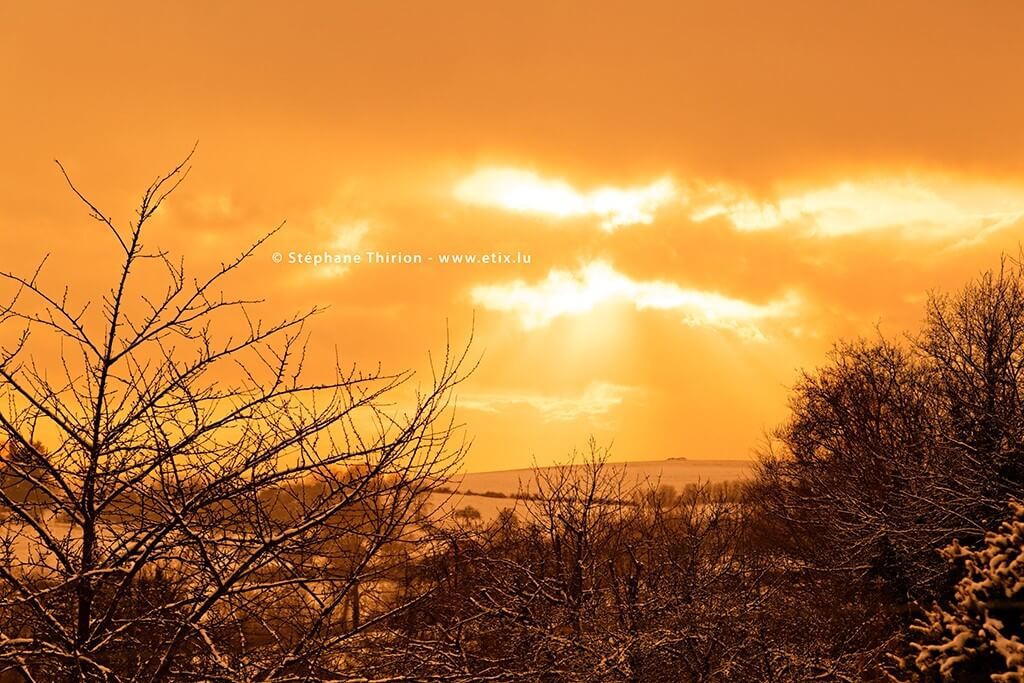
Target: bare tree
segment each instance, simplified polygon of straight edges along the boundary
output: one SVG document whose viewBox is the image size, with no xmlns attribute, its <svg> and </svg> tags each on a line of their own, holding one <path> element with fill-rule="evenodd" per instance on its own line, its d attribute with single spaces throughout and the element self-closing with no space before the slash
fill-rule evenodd
<svg viewBox="0 0 1024 683">
<path fill-rule="evenodd" d="M 755 616 L 770 590 L 755 556 L 742 554 L 742 508 L 711 495 L 671 496 L 666 489 L 626 481 L 624 469 L 607 464 L 608 452 L 591 441 L 590 450 L 567 466 L 538 470 L 521 504 L 482 529 L 454 532 L 444 547 L 421 563 L 411 582 L 425 601 L 393 623 L 391 638 L 382 638 L 374 652 L 381 677 L 395 676 L 413 680 L 474 681 L 680 681 L 791 680 L 759 675 L 761 651 Z"/>
<path fill-rule="evenodd" d="M 849 664 L 844 669 L 865 679 L 883 679 L 891 653 L 903 653 L 918 607 L 948 600 L 957 578 L 938 552 L 956 539 L 968 547 L 978 546 L 1024 483 L 1024 422 L 1021 399 L 1024 364 L 1024 275 L 1020 263 L 1004 258 L 996 269 L 983 273 L 953 294 L 933 293 L 929 299 L 921 332 L 904 340 L 861 340 L 837 344 L 827 365 L 805 375 L 793 391 L 790 420 L 778 430 L 762 459 L 752 501 L 761 509 L 766 536 L 794 577 L 793 593 L 809 604 L 824 596 L 835 605 L 819 629 L 818 650 L 844 653 Z"/>
<path fill-rule="evenodd" d="M 937 399 L 945 419 L 942 436 L 945 442 L 956 448 L 972 475 L 970 484 L 983 512 L 979 519 L 984 523 L 1000 519 L 1008 499 L 1017 496 L 1024 481 L 1024 312 L 1024 266 L 1020 260 L 1004 256 L 996 269 L 982 273 L 955 295 L 933 294 L 927 303 L 925 327 L 915 344 L 932 366 Z"/>
<path fill-rule="evenodd" d="M 304 328 L 318 308 L 268 325 L 253 315 L 257 301 L 224 295 L 223 285 L 274 232 L 267 234 L 205 278 L 187 277 L 183 261 L 143 244 L 154 215 L 187 174 L 190 156 L 147 188 L 131 224 L 120 228 L 66 178 L 70 188 L 104 229 L 121 258 L 111 288 L 93 302 L 42 285 L 42 266 L 29 276 L 2 272 L 13 293 L 0 310 L 0 331 L 17 333 L 0 354 L 0 620 L 0 674 L 26 681 L 294 681 L 356 678 L 347 651 L 383 619 L 408 606 L 394 598 L 394 573 L 412 554 L 404 545 L 423 536 L 426 494 L 460 461 L 465 445 L 449 407 L 452 390 L 467 373 L 466 350 L 432 360 L 432 382 L 413 393 L 410 373 L 364 372 L 338 364 L 326 378 L 308 378 Z M 156 270 L 164 282 L 157 291 L 140 285 L 143 272 L 151 282 Z M 61 350 L 55 364 L 41 357 L 54 339 Z M 409 400 L 400 405 L 398 389 L 408 386 Z"/>
</svg>

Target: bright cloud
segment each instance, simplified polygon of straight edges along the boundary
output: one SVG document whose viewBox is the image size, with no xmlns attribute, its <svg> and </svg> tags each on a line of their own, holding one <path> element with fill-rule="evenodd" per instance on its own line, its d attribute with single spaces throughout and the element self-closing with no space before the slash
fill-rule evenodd
<svg viewBox="0 0 1024 683">
<path fill-rule="evenodd" d="M 564 180 L 543 177 L 531 171 L 509 168 L 488 168 L 477 171 L 459 182 L 454 189 L 454 197 L 464 203 L 497 208 L 508 211 L 537 214 L 557 218 L 592 216 L 601 218 L 601 227 L 607 231 L 631 224 L 651 224 L 657 209 L 676 198 L 676 190 L 670 178 L 663 178 L 644 186 L 621 188 L 606 186 L 587 191 L 580 191 Z"/>
<path fill-rule="evenodd" d="M 196 216 L 202 220 L 224 220 L 229 218 L 234 214 L 236 209 L 235 204 L 231 196 L 227 194 L 207 194 L 200 195 L 193 200 L 190 207 Z"/>
<path fill-rule="evenodd" d="M 605 382 L 595 381 L 587 385 L 581 394 L 572 396 L 531 393 L 486 393 L 459 395 L 459 408 L 495 413 L 517 406 L 526 406 L 539 412 L 545 421 L 570 421 L 581 418 L 592 418 L 604 415 L 622 403 L 627 395 L 638 390 L 634 388 Z"/>
<path fill-rule="evenodd" d="M 363 240 L 369 231 L 370 227 L 368 221 L 361 220 L 334 227 L 333 232 L 333 239 L 330 245 L 331 249 L 340 252 L 355 252 L 360 250 Z"/>
<path fill-rule="evenodd" d="M 329 241 L 322 252 L 326 254 L 348 254 L 360 252 L 365 248 L 364 240 L 370 229 L 370 223 L 364 220 L 357 220 L 352 222 L 340 223 L 329 221 L 325 221 L 322 228 L 329 237 Z M 316 275 L 322 278 L 334 278 L 342 276 L 350 270 L 350 266 L 329 262 L 312 270 Z"/>
<path fill-rule="evenodd" d="M 798 303 L 795 296 L 761 305 L 725 296 L 719 293 L 683 288 L 673 283 L 661 281 L 636 281 L 618 272 L 607 263 L 595 260 L 576 272 L 554 270 L 541 282 L 532 285 L 520 280 L 509 283 L 474 287 L 471 293 L 474 302 L 488 309 L 516 313 L 527 330 L 544 326 L 560 316 L 584 314 L 605 303 L 626 302 L 639 310 L 650 309 L 679 311 L 685 324 L 730 329 L 750 337 L 759 338 L 764 336 L 755 323 L 762 320 L 788 314 Z"/>
<path fill-rule="evenodd" d="M 911 238 L 957 238 L 976 241 L 1024 218 L 1024 188 L 979 181 L 967 181 L 937 177 L 880 177 L 863 180 L 850 180 L 826 186 L 784 191 L 775 200 L 766 200 L 727 186 L 700 187 L 697 182 L 683 194 L 667 176 L 647 185 L 628 187 L 607 186 L 581 191 L 563 179 L 542 176 L 532 171 L 505 167 L 484 168 L 460 180 L 453 191 L 456 199 L 465 203 L 557 218 L 595 216 L 604 230 L 611 231 L 626 225 L 652 223 L 658 210 L 672 202 L 688 203 L 692 219 L 702 221 L 721 215 L 742 231 L 769 230 L 791 225 L 818 236 L 838 236 L 894 229 Z"/>
<path fill-rule="evenodd" d="M 693 202 L 691 217 L 698 221 L 724 215 L 737 229 L 747 231 L 773 229 L 788 225 L 799 225 L 816 235 L 837 236 L 895 228 L 911 238 L 980 238 L 1024 218 L 1024 189 L 980 183 L 966 183 L 932 179 L 878 179 L 863 182 L 848 181 L 831 186 L 784 194 L 775 201 L 762 201 L 725 188 L 717 188 L 708 193 L 717 197 L 706 202 Z"/>
</svg>

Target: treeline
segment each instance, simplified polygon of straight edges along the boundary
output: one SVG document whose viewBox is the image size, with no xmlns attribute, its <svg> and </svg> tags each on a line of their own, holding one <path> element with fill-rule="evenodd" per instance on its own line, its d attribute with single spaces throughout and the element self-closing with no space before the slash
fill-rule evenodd
<svg viewBox="0 0 1024 683">
<path fill-rule="evenodd" d="M 756 476 L 737 495 L 626 489 L 622 477 L 604 465 L 608 455 L 593 445 L 583 467 L 538 471 L 540 493 L 487 525 L 467 524 L 417 564 L 402 589 L 421 597 L 377 635 L 359 665 L 371 676 L 429 680 L 643 681 L 1023 681 L 1024 508 L 1010 508 L 1024 486 L 1024 289 L 1020 264 L 1006 260 L 953 295 L 931 294 L 919 332 L 897 338 L 876 337 L 838 343 L 825 366 L 805 374 L 792 390 L 790 419 L 776 430 L 760 454 Z"/>
</svg>

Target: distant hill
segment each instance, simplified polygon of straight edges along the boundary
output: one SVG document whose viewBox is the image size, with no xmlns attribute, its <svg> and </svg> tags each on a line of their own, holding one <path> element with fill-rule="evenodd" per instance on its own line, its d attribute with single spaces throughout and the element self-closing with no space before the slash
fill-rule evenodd
<svg viewBox="0 0 1024 683">
<path fill-rule="evenodd" d="M 606 467 L 613 473 L 622 472 L 625 484 L 642 484 L 646 482 L 673 487 L 680 492 L 689 484 L 725 482 L 744 480 L 751 476 L 753 463 L 748 460 L 692 460 L 680 458 L 663 460 L 607 463 Z M 516 502 L 512 497 L 521 492 L 531 493 L 536 491 L 534 468 L 517 469 L 463 474 L 454 478 L 446 487 L 451 494 L 438 494 L 438 500 L 445 499 L 445 507 L 457 508 L 469 505 L 480 511 L 485 519 L 491 518 L 500 509 L 513 506 Z M 567 465 L 539 468 L 542 472 L 567 467 Z"/>
<path fill-rule="evenodd" d="M 684 485 L 705 482 L 733 481 L 746 478 L 751 474 L 752 462 L 747 460 L 692 460 L 680 458 L 673 458 L 665 460 L 608 463 L 606 467 L 611 471 L 623 470 L 627 483 L 641 483 L 646 480 L 681 489 Z M 525 491 L 533 488 L 534 469 L 530 468 L 477 473 L 468 473 L 454 479 L 450 486 L 462 492 L 472 491 L 478 493 L 491 491 L 511 495 L 519 492 L 521 483 Z M 565 464 L 541 469 L 546 470 L 565 468 Z"/>
</svg>

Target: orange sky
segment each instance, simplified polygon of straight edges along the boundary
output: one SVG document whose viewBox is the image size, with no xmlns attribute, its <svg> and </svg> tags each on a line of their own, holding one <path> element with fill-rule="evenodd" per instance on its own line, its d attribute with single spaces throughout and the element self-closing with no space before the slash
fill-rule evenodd
<svg viewBox="0 0 1024 683">
<path fill-rule="evenodd" d="M 798 368 L 820 364 L 832 340 L 881 328 L 894 333 L 917 325 L 926 290 L 955 287 L 1020 243 L 1024 212 L 1023 4 L 1007 2 L 802 2 L 446 2 L 162 3 L 0 3 L 0 267 L 19 270 L 52 251 L 57 273 L 83 286 L 106 283 L 102 265 L 112 246 L 67 193 L 51 159 L 59 156 L 84 190 L 117 219 L 128 220 L 140 190 L 199 141 L 193 173 L 156 222 L 153 241 L 185 255 L 193 270 L 215 265 L 285 218 L 289 224 L 235 281 L 241 291 L 265 297 L 268 319 L 314 303 L 332 304 L 314 329 L 314 352 L 327 359 L 335 345 L 351 360 L 423 369 L 426 352 L 442 345 L 446 319 L 457 338 L 467 335 L 474 310 L 482 366 L 460 393 L 461 415 L 475 441 L 466 466 L 479 471 L 550 462 L 594 434 L 622 459 L 747 457 L 765 430 L 784 418 L 786 394 Z M 271 262 L 272 251 L 364 253 L 367 249 L 424 254 L 522 252 L 532 255 L 530 265 L 305 267 Z"/>
</svg>

